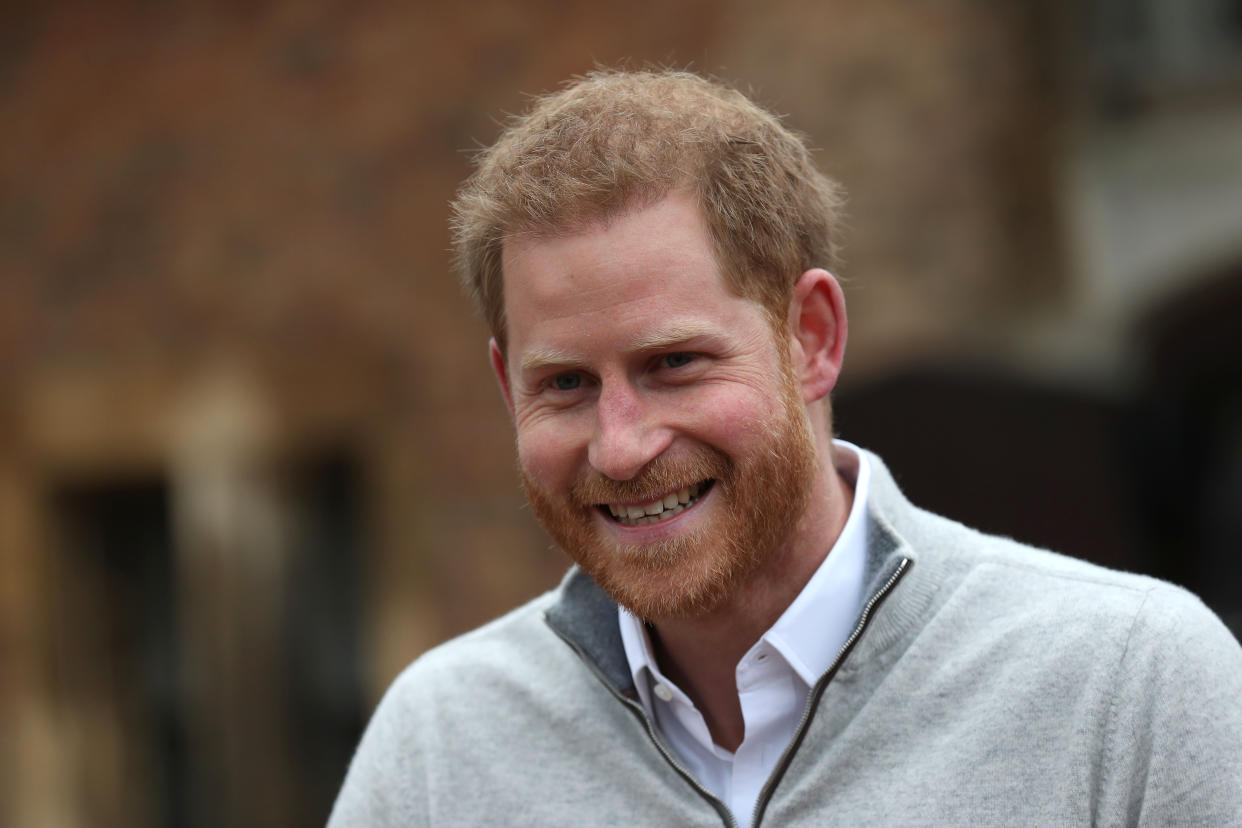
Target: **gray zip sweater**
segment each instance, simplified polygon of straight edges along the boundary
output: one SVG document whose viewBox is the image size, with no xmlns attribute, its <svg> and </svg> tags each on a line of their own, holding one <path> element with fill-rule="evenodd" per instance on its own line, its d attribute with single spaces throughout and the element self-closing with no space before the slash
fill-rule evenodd
<svg viewBox="0 0 1242 828">
<path fill-rule="evenodd" d="M 878 458 L 872 455 L 868 601 L 850 640 L 811 694 L 801 728 L 760 795 L 752 823 L 756 826 L 1144 825 L 1242 826 L 1242 649 L 1214 615 L 1186 591 L 1149 578 L 1114 572 L 968 529 L 909 505 Z M 586 576 L 573 569 L 559 588 L 490 624 L 426 653 L 403 672 L 386 694 L 360 743 L 329 822 L 329 826 L 585 825 L 716 826 L 734 824 L 731 813 L 681 768 L 639 705 L 619 636 L 615 607 Z"/>
</svg>

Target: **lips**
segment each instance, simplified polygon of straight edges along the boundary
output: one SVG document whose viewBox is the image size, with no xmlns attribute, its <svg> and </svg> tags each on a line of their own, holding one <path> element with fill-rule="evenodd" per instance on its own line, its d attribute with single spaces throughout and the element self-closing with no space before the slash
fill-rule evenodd
<svg viewBox="0 0 1242 828">
<path fill-rule="evenodd" d="M 714 481 L 709 479 L 696 483 L 647 502 L 632 504 L 620 504 L 612 503 L 602 504 L 600 508 L 607 511 L 617 522 L 627 526 L 636 526 L 657 523 L 668 519 L 693 506 L 697 501 L 711 486 Z"/>
</svg>

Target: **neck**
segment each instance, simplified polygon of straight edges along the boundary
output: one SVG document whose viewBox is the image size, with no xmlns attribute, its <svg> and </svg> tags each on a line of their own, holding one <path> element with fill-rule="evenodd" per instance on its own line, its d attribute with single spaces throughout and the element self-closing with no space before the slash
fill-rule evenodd
<svg viewBox="0 0 1242 828">
<path fill-rule="evenodd" d="M 708 614 L 693 617 L 660 619 L 653 622 L 653 645 L 661 670 L 689 695 L 703 714 L 716 744 L 733 751 L 742 741 L 744 728 L 734 673 L 738 662 L 794 601 L 823 561 L 843 529 L 852 506 L 853 491 L 833 467 L 831 451 L 823 450 L 806 510 L 798 522 L 787 544 L 773 554 L 753 576 L 744 590 Z"/>
</svg>

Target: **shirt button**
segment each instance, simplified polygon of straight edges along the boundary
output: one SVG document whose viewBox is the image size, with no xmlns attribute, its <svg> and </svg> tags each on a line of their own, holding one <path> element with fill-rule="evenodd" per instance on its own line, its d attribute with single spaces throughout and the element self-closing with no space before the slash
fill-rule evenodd
<svg viewBox="0 0 1242 828">
<path fill-rule="evenodd" d="M 671 690 L 666 684 L 660 683 L 654 687 L 654 694 L 661 700 L 668 703 L 674 695 Z"/>
</svg>

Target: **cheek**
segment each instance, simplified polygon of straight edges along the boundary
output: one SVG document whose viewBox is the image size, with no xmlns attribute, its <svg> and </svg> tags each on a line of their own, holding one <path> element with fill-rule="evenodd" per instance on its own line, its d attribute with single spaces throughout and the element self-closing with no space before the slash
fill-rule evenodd
<svg viewBox="0 0 1242 828">
<path fill-rule="evenodd" d="M 518 431 L 517 450 L 520 467 L 526 475 L 544 486 L 556 486 L 565 484 L 572 479 L 576 454 L 572 442 L 565 433 L 558 434 L 554 428 L 532 428 Z"/>
<path fill-rule="evenodd" d="M 726 392 L 709 395 L 694 406 L 699 415 L 699 432 L 711 442 L 723 448 L 733 444 L 744 443 L 757 436 L 764 434 L 778 413 L 779 398 L 748 389 L 744 390 L 733 389 Z"/>
</svg>

